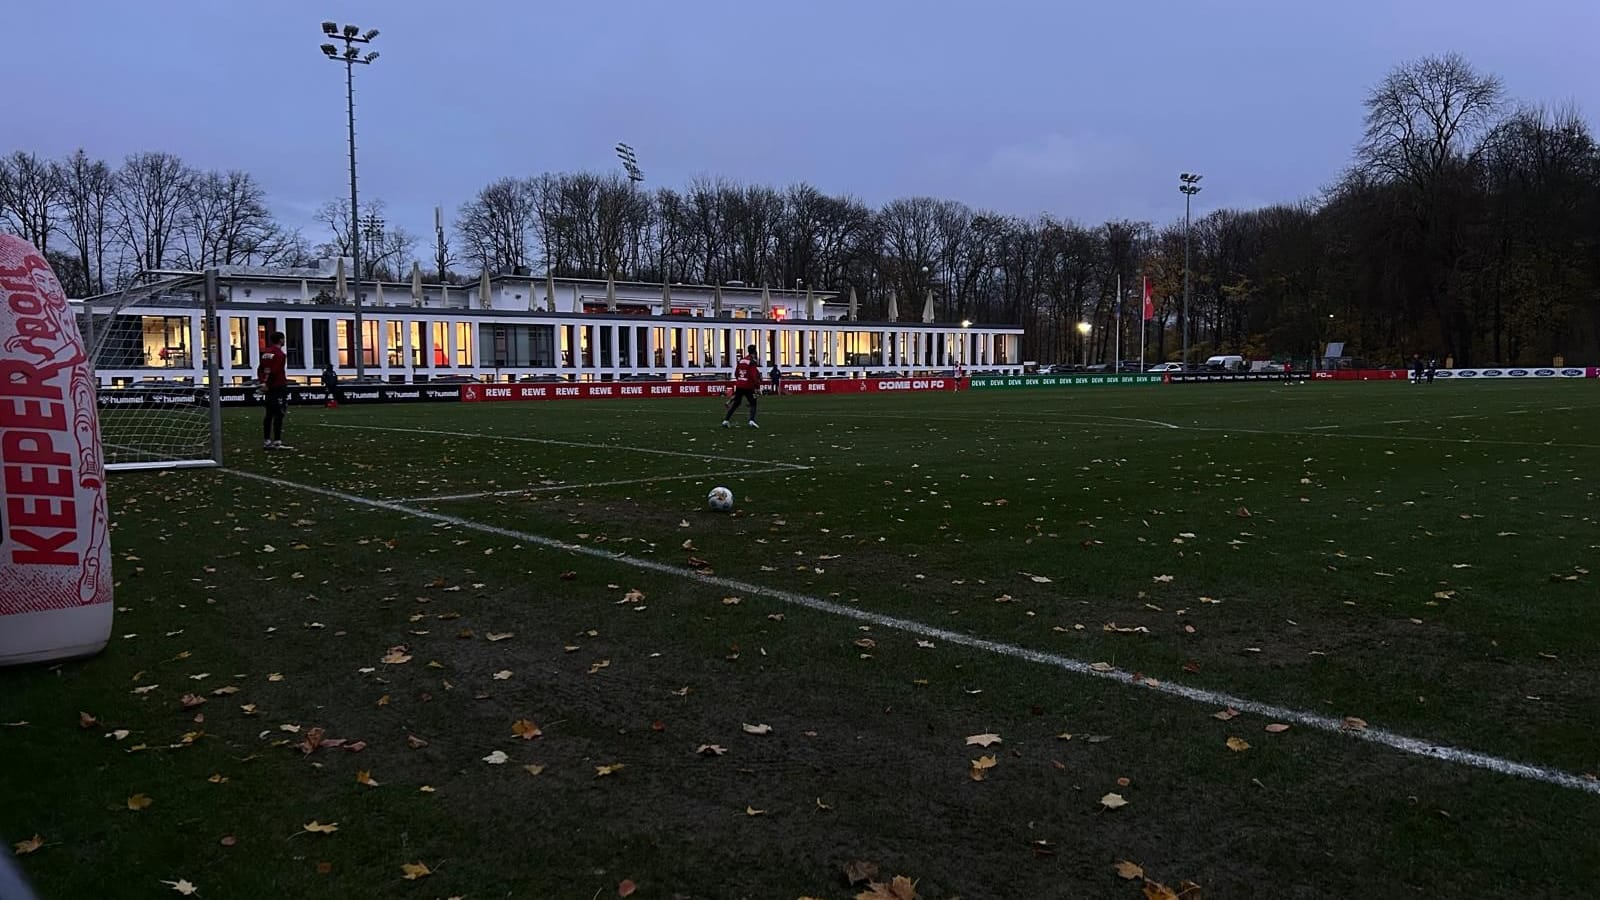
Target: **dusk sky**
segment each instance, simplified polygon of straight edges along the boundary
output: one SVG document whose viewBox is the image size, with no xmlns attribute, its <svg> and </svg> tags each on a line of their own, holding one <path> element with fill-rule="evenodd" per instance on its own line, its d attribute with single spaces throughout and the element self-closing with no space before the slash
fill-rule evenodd
<svg viewBox="0 0 1600 900">
<path fill-rule="evenodd" d="M 114 163 L 130 152 L 161 148 L 200 168 L 246 169 L 262 181 L 281 220 L 319 240 L 310 213 L 324 200 L 347 196 L 343 71 L 318 52 L 324 18 L 381 29 L 379 61 L 356 72 L 362 199 L 385 198 L 390 218 L 429 240 L 436 203 L 450 214 L 480 186 L 498 176 L 617 168 L 611 147 L 620 140 L 635 146 L 649 186 L 682 186 L 699 174 L 781 186 L 801 181 L 878 204 L 898 196 L 929 195 L 1023 216 L 1046 213 L 1093 223 L 1113 216 L 1166 222 L 1183 211 L 1175 176 L 1186 169 L 1206 175 L 1197 210 L 1304 199 L 1337 177 L 1360 133 L 1363 94 L 1395 64 L 1427 54 L 1458 51 L 1481 70 L 1501 76 L 1513 100 L 1574 105 L 1592 119 L 1600 108 L 1600 81 L 1593 72 L 1600 17 L 1597 0 L 1217 0 L 1203 3 L 854 0 L 555 3 L 159 0 L 37 3 L 13 0 L 2 15 L 8 39 L 0 76 L 7 86 L 0 153 L 23 148 L 59 158 L 79 146 Z"/>
</svg>

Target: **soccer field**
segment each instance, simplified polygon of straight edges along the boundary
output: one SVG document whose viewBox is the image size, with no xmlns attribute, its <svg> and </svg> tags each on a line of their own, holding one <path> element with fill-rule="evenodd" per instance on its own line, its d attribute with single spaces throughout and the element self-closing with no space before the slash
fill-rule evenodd
<svg viewBox="0 0 1600 900">
<path fill-rule="evenodd" d="M 227 470 L 116 474 L 110 479 L 119 613 L 110 649 L 90 660 L 0 674 L 0 836 L 45 842 L 21 861 L 44 897 L 157 897 L 183 879 L 207 897 L 607 897 L 852 897 L 906 876 L 922 898 L 1117 897 L 1241 897 L 1582 896 L 1600 872 L 1600 535 L 1600 388 L 1568 381 L 1494 384 L 1254 384 L 1061 388 L 918 396 L 785 397 L 762 401 L 761 428 L 718 429 L 719 401 L 679 400 L 292 409 L 283 454 L 264 454 L 254 414 L 229 412 Z M 736 493 L 735 515 L 704 510 L 713 485 Z"/>
</svg>

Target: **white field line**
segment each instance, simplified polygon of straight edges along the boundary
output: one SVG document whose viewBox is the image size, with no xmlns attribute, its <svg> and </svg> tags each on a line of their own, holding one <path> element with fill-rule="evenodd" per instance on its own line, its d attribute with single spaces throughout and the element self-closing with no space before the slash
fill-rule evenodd
<svg viewBox="0 0 1600 900">
<path fill-rule="evenodd" d="M 295 489 L 347 502 L 610 562 L 646 571 L 691 581 L 748 596 L 760 596 L 829 615 L 866 623 L 882 628 L 1046 666 L 1081 676 L 1095 677 L 1212 707 L 1230 707 L 1267 718 L 1368 742 L 1422 758 L 1439 760 L 1589 793 L 1600 797 L 1600 781 L 1556 770 L 1411 737 L 1380 728 L 1348 729 L 1340 719 L 1168 681 L 1136 680 L 1131 672 L 1112 667 L 1101 667 L 1064 655 L 1037 650 L 952 631 L 913 620 L 885 615 L 802 594 L 694 571 L 686 568 L 421 509 L 236 469 L 224 469 L 228 474 L 284 488 Z"/>
<path fill-rule="evenodd" d="M 500 490 L 403 498 L 392 502 L 407 503 L 438 502 L 559 492 L 592 488 L 684 480 L 693 480 L 735 475 L 745 476 L 794 472 L 789 468 L 747 468 L 743 469 L 678 475 L 647 477 L 570 484 L 550 485 Z"/>
<path fill-rule="evenodd" d="M 746 463 L 759 466 L 796 471 L 809 470 L 810 466 L 800 464 L 705 453 L 700 453 L 587 442 L 581 442 L 491 433 L 464 432 L 396 427 L 321 423 L 322 427 L 358 430 L 406 433 L 531 443 L 675 457 L 725 462 Z"/>
<path fill-rule="evenodd" d="M 1032 417 L 948 416 L 914 415 L 841 412 L 829 411 L 808 414 L 820 418 L 836 418 L 890 419 L 920 421 L 935 421 L 1008 424 L 1013 423 L 1052 424 L 1067 424 L 1074 420 L 1086 418 L 1100 420 L 1108 427 L 1134 428 L 1144 430 L 1161 429 L 1182 430 L 1185 426 L 1149 419 L 1068 413 L 1056 415 L 1036 413 Z"/>
<path fill-rule="evenodd" d="M 1492 439 L 1459 438 L 1435 436 L 1354 433 L 1331 430 L 1311 430 L 1318 427 L 1331 429 L 1343 426 L 1313 426 L 1300 430 L 1277 430 L 1216 426 L 1180 425 L 1144 419 L 1120 418 L 1105 423 L 1105 427 L 1122 427 L 1149 430 L 1157 427 L 1174 430 L 1228 434 L 1246 434 L 1263 436 L 1333 438 L 1391 442 L 1401 441 L 1440 444 L 1484 445 L 1594 450 L 1600 448 L 1600 444 Z M 1083 416 L 1079 414 L 1064 414 L 1057 416 L 1033 414 L 1044 418 L 1004 417 L 905 416 L 838 412 L 816 413 L 817 417 L 874 418 L 981 423 L 998 423 L 1065 424 Z"/>
</svg>

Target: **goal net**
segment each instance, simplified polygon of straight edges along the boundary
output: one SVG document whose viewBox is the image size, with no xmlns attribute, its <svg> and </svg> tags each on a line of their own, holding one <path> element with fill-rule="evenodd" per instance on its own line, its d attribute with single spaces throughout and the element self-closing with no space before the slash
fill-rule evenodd
<svg viewBox="0 0 1600 900">
<path fill-rule="evenodd" d="M 221 465 L 220 402 L 215 371 L 208 353 L 218 344 L 208 336 L 216 333 L 215 277 L 208 275 L 136 276 L 122 292 L 86 301 L 78 311 L 78 323 L 90 356 L 98 387 L 99 420 L 106 468 L 111 471 Z"/>
</svg>

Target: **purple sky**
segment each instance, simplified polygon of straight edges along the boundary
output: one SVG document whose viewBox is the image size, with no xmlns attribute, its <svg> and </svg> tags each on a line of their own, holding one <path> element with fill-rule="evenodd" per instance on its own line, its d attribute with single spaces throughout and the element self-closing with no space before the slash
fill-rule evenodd
<svg viewBox="0 0 1600 900">
<path fill-rule="evenodd" d="M 377 63 L 356 73 L 362 197 L 387 199 L 390 220 L 429 237 L 435 203 L 450 213 L 480 185 L 499 176 L 614 167 L 613 143 L 633 143 L 650 186 L 681 186 L 700 173 L 779 185 L 800 181 L 876 203 L 922 193 L 1025 216 L 1045 212 L 1093 223 L 1114 216 L 1165 221 L 1182 212 L 1175 176 L 1185 169 L 1207 175 L 1196 211 L 1303 198 L 1336 178 L 1359 134 L 1363 92 L 1398 61 L 1454 50 L 1503 80 L 1515 99 L 1600 110 L 1600 82 L 1592 73 L 1600 14 L 1598 0 L 1227 0 L 1090 4 L 1052 0 L 808 0 L 783 4 L 761 0 L 613 0 L 607 3 L 145 0 L 141 2 L 16 2 L 0 18 L 9 37 L 0 72 L 8 91 L 0 148 L 64 155 L 79 146 L 110 161 L 143 149 L 169 149 L 197 167 L 247 169 L 263 181 L 282 220 L 318 240 L 310 213 L 321 201 L 346 195 L 343 72 L 320 56 L 318 23 L 326 18 L 382 29 Z M 25 111 L 16 98 L 19 87 L 35 95 Z"/>
</svg>

